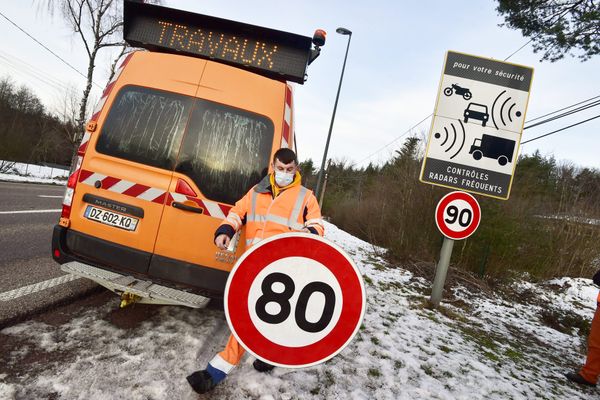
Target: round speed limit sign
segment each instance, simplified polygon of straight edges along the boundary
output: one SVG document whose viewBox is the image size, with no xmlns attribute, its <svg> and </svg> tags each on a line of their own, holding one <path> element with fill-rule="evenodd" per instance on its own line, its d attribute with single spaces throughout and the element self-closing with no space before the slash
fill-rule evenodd
<svg viewBox="0 0 600 400">
<path fill-rule="evenodd" d="M 302 233 L 279 234 L 262 241 L 248 250 L 236 263 L 229 276 L 225 291 L 225 314 L 232 333 L 244 348 L 258 358 L 273 365 L 292 368 L 311 366 L 325 361 L 336 355 L 349 343 L 360 327 L 365 311 L 365 291 L 361 274 L 353 262 L 341 248 L 317 235 Z"/>
<path fill-rule="evenodd" d="M 481 217 L 481 209 L 476 199 L 469 193 L 459 191 L 455 191 L 444 196 L 439 202 L 436 208 L 435 217 L 436 223 L 438 228 L 442 234 L 450 239 L 457 240 L 465 239 L 474 233 L 479 225 Z"/>
</svg>

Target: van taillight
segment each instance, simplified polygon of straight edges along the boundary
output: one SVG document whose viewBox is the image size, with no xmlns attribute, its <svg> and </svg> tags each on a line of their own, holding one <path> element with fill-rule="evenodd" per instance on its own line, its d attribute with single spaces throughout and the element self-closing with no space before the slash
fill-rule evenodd
<svg viewBox="0 0 600 400">
<path fill-rule="evenodd" d="M 74 192 L 78 181 L 82 163 L 83 157 L 78 154 L 77 161 L 71 169 L 69 178 L 67 182 L 67 186 L 64 197 L 62 205 L 62 209 L 61 218 L 70 218 L 71 208 Z"/>
</svg>

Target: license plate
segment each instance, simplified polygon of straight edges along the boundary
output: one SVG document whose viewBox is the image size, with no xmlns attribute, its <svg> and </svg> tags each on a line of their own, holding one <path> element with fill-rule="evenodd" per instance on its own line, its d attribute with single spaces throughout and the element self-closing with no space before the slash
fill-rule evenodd
<svg viewBox="0 0 600 400">
<path fill-rule="evenodd" d="M 87 206 L 84 216 L 89 219 L 108 225 L 116 227 L 127 230 L 134 231 L 136 228 L 138 223 L 138 219 L 121 214 L 91 206 Z"/>
</svg>

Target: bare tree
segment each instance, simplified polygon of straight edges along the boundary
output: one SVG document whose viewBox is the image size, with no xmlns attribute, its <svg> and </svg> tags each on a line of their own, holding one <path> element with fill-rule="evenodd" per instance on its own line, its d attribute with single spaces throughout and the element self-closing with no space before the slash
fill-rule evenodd
<svg viewBox="0 0 600 400">
<path fill-rule="evenodd" d="M 133 50 L 122 38 L 123 18 L 123 0 L 37 0 L 45 4 L 51 15 L 58 9 L 61 15 L 76 35 L 80 37 L 88 57 L 87 82 L 79 106 L 79 112 L 76 121 L 76 143 L 80 140 L 83 132 L 89 105 L 89 97 L 92 86 L 96 59 L 101 49 L 112 47 L 121 47 L 120 53 L 116 57 L 111 65 L 108 81 L 110 81 L 114 75 L 120 58 Z M 145 3 L 161 4 L 161 0 L 146 0 Z"/>
<path fill-rule="evenodd" d="M 60 10 L 62 16 L 73 31 L 81 39 L 88 57 L 87 80 L 79 106 L 79 113 L 76 121 L 77 133 L 80 139 L 86 120 L 86 114 L 90 92 L 92 87 L 96 60 L 99 50 L 110 47 L 126 46 L 121 37 L 123 23 L 122 14 L 122 0 L 42 0 L 52 15 L 56 10 Z"/>
<path fill-rule="evenodd" d="M 108 79 L 108 82 L 110 82 L 114 76 L 116 72 L 118 63 L 121 58 L 125 55 L 128 54 L 134 50 L 134 49 L 130 47 L 124 43 L 119 54 L 116 56 L 112 64 L 111 63 L 110 71 Z"/>
<path fill-rule="evenodd" d="M 62 130 L 60 136 L 64 137 L 73 149 L 78 144 L 81 138 L 80 135 L 81 130 L 78 129 L 77 122 L 80 104 L 79 97 L 74 87 L 69 87 L 69 89 L 63 92 L 61 97 L 56 99 L 56 103 L 61 105 L 56 107 L 54 113 L 61 123 Z"/>
</svg>

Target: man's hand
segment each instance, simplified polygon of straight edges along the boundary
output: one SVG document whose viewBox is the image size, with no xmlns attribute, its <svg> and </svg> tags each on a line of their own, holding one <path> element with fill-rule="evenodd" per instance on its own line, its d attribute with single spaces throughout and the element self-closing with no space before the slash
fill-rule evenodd
<svg viewBox="0 0 600 400">
<path fill-rule="evenodd" d="M 223 250 L 227 250 L 228 247 L 230 242 L 230 238 L 225 234 L 219 234 L 215 239 L 215 245 L 219 248 Z"/>
</svg>

